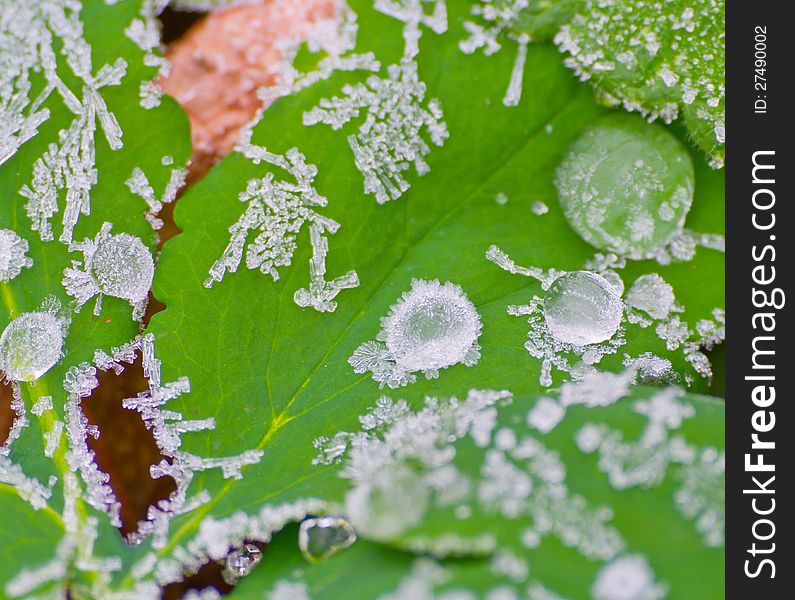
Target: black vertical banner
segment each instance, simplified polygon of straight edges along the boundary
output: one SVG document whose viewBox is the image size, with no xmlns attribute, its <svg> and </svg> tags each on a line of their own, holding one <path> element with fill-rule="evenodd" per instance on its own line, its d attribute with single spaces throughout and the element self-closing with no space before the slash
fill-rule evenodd
<svg viewBox="0 0 795 600">
<path fill-rule="evenodd" d="M 795 366 L 792 362 L 793 327 L 792 310 L 795 305 L 795 234 L 793 224 L 795 165 L 794 100 L 787 92 L 792 89 L 795 35 L 792 30 L 791 3 L 774 0 L 728 0 L 727 7 L 726 40 L 727 59 L 727 170 L 727 380 L 726 415 L 727 477 L 726 596 L 733 600 L 794 598 L 795 564 L 793 520 L 795 464 Z"/>
</svg>

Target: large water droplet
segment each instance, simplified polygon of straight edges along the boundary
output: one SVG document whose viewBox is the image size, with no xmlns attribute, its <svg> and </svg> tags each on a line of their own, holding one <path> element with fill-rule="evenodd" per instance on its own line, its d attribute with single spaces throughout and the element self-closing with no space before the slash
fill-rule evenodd
<svg viewBox="0 0 795 600">
<path fill-rule="evenodd" d="M 235 583 L 242 577 L 248 575 L 251 571 L 262 559 L 262 552 L 255 544 L 245 544 L 243 547 L 233 551 L 227 556 L 223 572 L 223 576 L 226 581 L 231 584 Z"/>
<path fill-rule="evenodd" d="M 8 325 L 0 338 L 0 368 L 10 380 L 30 382 L 38 379 L 58 362 L 61 356 L 64 339 L 64 329 L 62 320 L 48 312 L 31 312 L 22 314 Z"/>
<path fill-rule="evenodd" d="M 663 127 L 647 123 L 640 117 L 628 115 L 609 115 L 588 129 L 572 143 L 556 174 L 558 197 L 569 224 L 585 241 L 598 248 L 634 258 L 650 258 L 681 230 L 692 202 L 694 183 L 694 168 L 686 148 Z"/>
<path fill-rule="evenodd" d="M 99 288 L 104 294 L 134 302 L 140 302 L 146 297 L 151 287 L 154 271 L 154 262 L 150 251 L 138 237 L 123 233 L 110 236 L 100 242 L 92 258 L 92 272 Z"/>
<path fill-rule="evenodd" d="M 356 533 L 346 520 L 338 517 L 325 516 L 323 517 L 306 519 L 300 524 L 298 543 L 303 556 L 311 563 L 322 562 L 352 545 L 357 539 Z"/>
<path fill-rule="evenodd" d="M 556 279 L 547 291 L 544 300 L 544 312 L 545 322 L 550 332 L 558 341 L 576 345 L 585 345 L 598 343 L 610 339 L 619 328 L 623 315 L 623 304 L 615 288 L 604 278 L 598 274 L 586 271 L 575 271 L 563 275 Z"/>
<path fill-rule="evenodd" d="M 444 368 L 463 361 L 474 345 L 481 329 L 481 323 L 475 308 L 459 286 L 448 282 L 443 285 L 436 281 L 415 280 L 410 291 L 404 294 L 399 302 L 392 307 L 390 313 L 383 321 L 384 337 L 387 347 L 398 366 L 407 371 L 430 370 Z"/>
</svg>

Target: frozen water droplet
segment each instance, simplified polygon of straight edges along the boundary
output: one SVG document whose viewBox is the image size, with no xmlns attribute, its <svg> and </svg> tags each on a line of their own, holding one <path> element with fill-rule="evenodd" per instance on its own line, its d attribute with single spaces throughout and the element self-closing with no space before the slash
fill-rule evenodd
<svg viewBox="0 0 795 600">
<path fill-rule="evenodd" d="M 55 365 L 61 357 L 65 333 L 63 320 L 50 312 L 32 312 L 22 314 L 8 325 L 0 338 L 0 368 L 11 381 L 34 382 Z"/>
<path fill-rule="evenodd" d="M 151 287 L 154 271 L 154 262 L 150 251 L 139 238 L 125 233 L 121 233 L 106 238 L 99 243 L 94 254 L 91 269 L 99 288 L 104 294 L 137 303 L 146 298 Z"/>
<path fill-rule="evenodd" d="M 437 281 L 415 280 L 412 287 L 392 309 L 384 321 L 385 339 L 387 348 L 395 358 L 397 365 L 408 371 L 430 370 L 444 368 L 463 361 L 479 335 L 481 327 L 480 319 L 473 305 L 458 286 L 449 282 L 442 285 Z"/>
<path fill-rule="evenodd" d="M 356 533 L 347 521 L 341 518 L 327 516 L 323 517 L 306 519 L 300 524 L 298 543 L 303 556 L 311 563 L 321 562 L 329 558 L 352 545 L 357 539 Z"/>
<path fill-rule="evenodd" d="M 557 171 L 556 182 L 560 204 L 572 228 L 587 242 L 596 247 L 633 258 L 651 258 L 681 231 L 692 202 L 694 183 L 694 169 L 688 153 L 682 144 L 662 127 L 646 123 L 641 118 L 627 115 L 611 115 L 601 120 L 575 140 Z"/>
<path fill-rule="evenodd" d="M 23 268 L 28 268 L 33 265 L 33 261 L 25 255 L 29 248 L 28 242 L 17 235 L 14 231 L 6 229 L 0 229 L 0 282 L 8 282 L 12 280 L 20 274 Z"/>
<path fill-rule="evenodd" d="M 627 305 L 645 312 L 654 319 L 666 319 L 674 307 L 675 297 L 672 286 L 664 280 L 657 274 L 649 274 L 638 277 L 629 290 L 626 297 Z"/>
<path fill-rule="evenodd" d="M 563 275 L 554 281 L 544 297 L 544 316 L 547 327 L 553 336 L 561 342 L 577 345 L 595 344 L 610 339 L 619 328 L 623 315 L 623 304 L 614 287 L 602 276 L 586 271 L 576 271 Z"/>
<path fill-rule="evenodd" d="M 439 369 L 446 368 L 460 363 L 469 366 L 476 364 L 480 356 L 477 342 L 481 329 L 481 321 L 475 307 L 459 286 L 449 282 L 441 285 L 438 280 L 412 280 L 412 289 L 404 293 L 397 303 L 392 306 L 388 315 L 382 318 L 382 328 L 376 339 L 385 342 L 369 341 L 359 346 L 349 360 L 356 373 L 372 372 L 374 380 L 393 388 L 417 381 L 414 372 L 421 371 L 429 378 L 437 377 Z"/>
<path fill-rule="evenodd" d="M 260 549 L 253 544 L 245 544 L 243 547 L 232 552 L 227 556 L 223 572 L 223 576 L 226 581 L 230 583 L 235 583 L 242 577 L 248 575 L 251 571 L 262 559 L 262 553 Z"/>
</svg>

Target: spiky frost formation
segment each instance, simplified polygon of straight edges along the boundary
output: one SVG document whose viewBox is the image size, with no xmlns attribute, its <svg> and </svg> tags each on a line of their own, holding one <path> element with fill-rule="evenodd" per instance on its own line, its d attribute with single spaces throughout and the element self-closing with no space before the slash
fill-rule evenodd
<svg viewBox="0 0 795 600">
<path fill-rule="evenodd" d="M 95 132 L 99 123 L 112 150 L 122 148 L 122 131 L 114 115 L 109 110 L 100 92 L 103 87 L 119 85 L 126 72 L 126 62 L 120 58 L 95 70 L 92 64 L 92 49 L 84 38 L 80 17 L 81 3 L 75 0 L 7 0 L 0 4 L 0 105 L 0 164 L 14 154 L 23 143 L 35 135 L 38 126 L 50 117 L 50 111 L 41 105 L 56 94 L 74 117 L 70 125 L 59 132 L 58 143 L 49 144 L 45 152 L 34 164 L 31 182 L 19 191 L 27 200 L 25 208 L 33 228 L 44 241 L 53 239 L 51 219 L 59 210 L 59 201 L 65 193 L 60 241 L 69 244 L 80 214 L 90 214 L 90 192 L 97 179 L 95 160 Z M 30 98 L 33 81 L 43 76 L 43 86 L 34 98 Z M 81 92 L 76 92 L 64 82 L 76 80 Z M 69 68 L 70 73 L 58 73 L 63 64 Z"/>
<path fill-rule="evenodd" d="M 680 233 L 692 202 L 695 176 L 692 162 L 685 147 L 662 127 L 648 124 L 638 117 L 626 115 L 611 115 L 599 120 L 572 143 L 556 172 L 555 181 L 561 206 L 568 222 L 578 235 L 597 248 L 635 259 L 654 257 Z"/>
<path fill-rule="evenodd" d="M 664 280 L 657 274 L 647 274 L 637 278 L 627 293 L 626 298 L 627 305 L 644 312 L 654 319 L 660 320 L 665 319 L 675 308 L 675 296 L 672 286 Z"/>
<path fill-rule="evenodd" d="M 233 585 L 251 572 L 262 559 L 262 551 L 255 545 L 249 543 L 240 548 L 233 551 L 227 556 L 222 573 L 223 578 L 228 584 Z"/>
<path fill-rule="evenodd" d="M 21 314 L 7 326 L 0 337 L 0 370 L 11 382 L 31 382 L 37 380 L 54 366 L 63 356 L 63 346 L 69 322 L 68 318 L 61 315 L 61 305 L 54 297 L 47 300 L 39 311 Z"/>
<path fill-rule="evenodd" d="M 304 125 L 326 124 L 337 130 L 364 112 L 367 119 L 359 126 L 358 133 L 349 135 L 348 140 L 357 167 L 364 177 L 364 193 L 374 195 L 379 205 L 397 199 L 411 187 L 403 175 L 413 165 L 418 175 L 426 175 L 431 170 L 424 157 L 430 152 L 430 147 L 421 134 L 424 129 L 432 144 L 443 146 L 448 133 L 439 101 L 433 98 L 424 106 L 426 86 L 418 77 L 417 64 L 412 57 L 407 56 L 398 64 L 389 65 L 385 79 L 374 75 L 368 78 L 365 84 L 346 85 L 342 89 L 344 96 L 321 100 L 318 106 L 303 114 Z"/>
<path fill-rule="evenodd" d="M 139 238 L 125 233 L 111 235 L 112 223 L 105 223 L 93 241 L 87 238 L 82 242 L 74 243 L 69 247 L 73 251 L 81 251 L 84 256 L 83 262 L 72 260 L 72 266 L 64 269 L 64 278 L 62 282 L 68 294 L 75 298 L 77 311 L 92 298 L 98 296 L 94 313 L 100 315 L 102 296 L 106 295 L 126 300 L 133 306 L 133 318 L 137 320 L 143 317 L 154 274 L 154 261 L 150 251 Z"/>
<path fill-rule="evenodd" d="M 5 229 L 0 229 L 0 282 L 6 283 L 14 279 L 21 273 L 23 268 L 28 268 L 33 266 L 33 260 L 26 255 L 29 248 L 28 242 L 13 231 Z"/>
<path fill-rule="evenodd" d="M 130 191 L 143 199 L 150 209 L 144 215 L 155 231 L 163 227 L 163 222 L 158 216 L 164 204 L 173 203 L 180 188 L 184 185 L 187 174 L 187 169 L 179 167 L 171 169 L 170 177 L 160 198 L 156 197 L 155 192 L 141 168 L 136 167 L 131 176 L 125 183 Z M 163 165 L 171 164 L 173 158 L 169 156 L 163 158 Z"/>
<path fill-rule="evenodd" d="M 663 3 L 650 3 L 645 0 L 624 0 L 617 2 L 598 0 L 584 0 L 577 5 L 576 15 L 555 35 L 555 44 L 568 55 L 564 62 L 584 80 L 592 80 L 604 99 L 632 111 L 638 111 L 650 120 L 659 118 L 668 123 L 675 119 L 680 113 L 697 144 L 709 155 L 714 166 L 721 166 L 723 162 L 725 135 L 724 101 L 725 41 L 724 21 L 725 3 L 721 0 L 669 0 Z"/>
<path fill-rule="evenodd" d="M 330 281 L 325 280 L 326 267 L 325 261 L 328 250 L 328 241 L 324 234 L 334 234 L 340 227 L 339 223 L 316 212 L 315 208 L 327 206 L 327 199 L 319 194 L 313 185 L 317 172 L 315 165 L 309 164 L 297 148 L 292 148 L 283 156 L 271 153 L 264 148 L 252 145 L 249 140 L 240 150 L 256 163 L 263 161 L 282 168 L 294 178 L 294 182 L 275 179 L 272 172 L 262 178 L 249 180 L 246 191 L 239 196 L 240 201 L 249 203 L 247 209 L 234 225 L 229 228 L 231 238 L 222 256 L 214 263 L 204 284 L 208 288 L 222 280 L 227 272 L 236 272 L 246 250 L 246 266 L 251 270 L 257 269 L 278 281 L 280 275 L 277 267 L 291 266 L 293 254 L 297 247 L 297 236 L 304 224 L 310 222 L 310 239 L 314 255 L 310 261 L 310 283 L 308 287 L 297 290 L 293 298 L 300 307 L 310 306 L 321 312 L 332 312 L 337 306 L 333 300 L 342 290 L 357 287 L 360 283 L 354 270 Z M 246 241 L 252 230 L 260 232 L 253 242 Z"/>
<path fill-rule="evenodd" d="M 381 386 L 398 387 L 417 381 L 414 373 L 422 371 L 427 378 L 437 377 L 439 369 L 447 368 L 456 364 L 471 366 L 477 363 L 480 355 L 480 347 L 477 342 L 482 326 L 477 310 L 459 286 L 449 282 L 441 285 L 438 280 L 427 281 L 414 279 L 410 290 L 403 293 L 398 302 L 390 307 L 390 313 L 382 319 L 382 326 L 376 341 L 366 342 L 358 347 L 348 361 L 356 373 L 372 372 L 373 377 Z"/>
</svg>

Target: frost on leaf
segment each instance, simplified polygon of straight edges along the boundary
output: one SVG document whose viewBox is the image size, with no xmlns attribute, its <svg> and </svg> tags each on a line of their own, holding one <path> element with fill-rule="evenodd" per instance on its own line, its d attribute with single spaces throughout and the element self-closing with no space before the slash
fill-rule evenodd
<svg viewBox="0 0 795 600">
<path fill-rule="evenodd" d="M 158 72 L 152 80 L 142 81 L 139 90 L 140 104 L 143 108 L 152 109 L 159 106 L 163 92 L 156 80 L 160 77 L 167 75 L 170 65 L 168 61 L 157 53 L 160 48 L 160 33 L 156 13 L 164 8 L 166 3 L 147 0 L 141 3 L 140 14 L 131 21 L 124 31 L 125 36 L 138 46 L 145 54 L 143 58 L 143 64 L 148 67 L 158 67 Z"/>
<path fill-rule="evenodd" d="M 725 135 L 724 99 L 725 95 L 725 40 L 724 21 L 725 3 L 721 0 L 706 0 L 698 2 L 675 0 L 659 4 L 648 3 L 643 0 L 625 0 L 621 2 L 605 2 L 601 0 L 584 0 L 577 5 L 577 14 L 555 35 L 555 43 L 567 56 L 564 62 L 584 80 L 592 81 L 604 99 L 632 111 L 638 111 L 650 120 L 659 118 L 668 123 L 680 114 L 697 144 L 709 155 L 714 166 L 721 166 L 723 162 Z"/>
<path fill-rule="evenodd" d="M 657 392 L 648 399 L 635 401 L 634 411 L 646 417 L 648 423 L 636 441 L 626 441 L 622 433 L 603 424 L 588 423 L 575 436 L 578 447 L 585 453 L 597 453 L 599 457 L 599 468 L 607 474 L 610 485 L 619 490 L 637 487 L 647 489 L 661 485 L 672 467 L 677 469 L 675 476 L 681 483 L 672 497 L 677 508 L 685 517 L 693 520 L 706 545 L 715 547 L 723 545 L 725 459 L 723 453 L 709 446 L 699 448 L 687 442 L 682 435 L 673 433 L 695 414 L 694 408 L 680 399 L 682 392 L 674 388 L 667 388 Z"/>
<path fill-rule="evenodd" d="M 239 579 L 249 574 L 253 569 L 262 559 L 262 551 L 255 545 L 249 543 L 240 548 L 233 551 L 227 556 L 222 573 L 223 578 L 228 584 L 233 585 L 239 581 Z"/>
<path fill-rule="evenodd" d="M 580 237 L 597 248 L 635 259 L 656 257 L 680 234 L 693 197 L 695 176 L 692 162 L 684 146 L 662 127 L 645 123 L 640 118 L 627 115 L 611 115 L 598 121 L 571 144 L 566 155 L 557 170 L 555 181 L 561 206 L 568 222 Z"/>
<path fill-rule="evenodd" d="M 91 48 L 84 38 L 79 14 L 81 9 L 80 3 L 72 0 L 45 0 L 38 2 L 23 0 L 9 0 L 0 7 L 0 62 L 4 65 L 0 79 L 0 162 L 13 155 L 22 143 L 34 135 L 39 124 L 49 117 L 49 110 L 42 108 L 42 104 L 55 93 L 74 117 L 68 128 L 60 131 L 58 143 L 51 143 L 43 155 L 34 163 L 32 181 L 20 189 L 20 194 L 27 198 L 26 211 L 42 240 L 52 240 L 53 234 L 50 220 L 59 210 L 59 200 L 63 189 L 65 194 L 60 241 L 69 243 L 79 216 L 90 212 L 90 191 L 97 179 L 95 163 L 95 132 L 98 122 L 111 149 L 116 150 L 122 147 L 122 132 L 116 118 L 108 108 L 100 92 L 102 87 L 118 85 L 126 71 L 126 62 L 120 58 L 96 71 L 92 65 Z M 38 72 L 43 76 L 44 86 L 32 101 L 29 96 L 32 86 L 31 81 Z M 62 55 L 71 73 L 60 74 L 58 54 Z M 80 92 L 75 92 L 65 82 L 79 80 Z"/>
<path fill-rule="evenodd" d="M 28 242 L 11 230 L 4 229 L 0 229 L 0 283 L 7 283 L 15 278 L 21 273 L 23 268 L 29 268 L 33 266 L 33 260 L 26 255 L 29 248 Z"/>
<path fill-rule="evenodd" d="M 357 132 L 347 137 L 357 167 L 364 177 L 364 193 L 374 195 L 379 205 L 398 198 L 411 187 L 403 174 L 413 166 L 419 176 L 427 174 L 431 169 L 424 158 L 431 150 L 423 135 L 423 129 L 430 142 L 441 147 L 448 135 L 440 103 L 437 99 L 431 99 L 423 106 L 426 90 L 425 84 L 419 79 L 416 61 L 408 54 L 399 63 L 388 66 L 386 77 L 370 76 L 365 84 L 345 85 L 342 90 L 344 96 L 321 100 L 318 106 L 304 113 L 303 120 L 304 125 L 326 124 L 336 131 L 363 113 L 367 115 Z"/>
<path fill-rule="evenodd" d="M 441 284 L 436 280 L 428 281 L 414 279 L 410 290 L 403 293 L 398 302 L 390 307 L 390 313 L 381 320 L 382 327 L 375 340 L 360 344 L 348 361 L 356 373 L 371 372 L 374 380 L 384 387 L 396 388 L 416 381 L 415 373 L 421 371 L 428 379 L 438 377 L 438 371 L 460 363 L 470 367 L 476 364 L 480 356 L 480 347 L 477 343 L 482 325 L 475 307 L 459 286 L 449 282 Z"/>
<path fill-rule="evenodd" d="M 157 197 L 145 174 L 141 169 L 136 167 L 133 171 L 131 177 L 125 182 L 130 191 L 143 199 L 150 209 L 144 215 L 155 231 L 163 227 L 163 222 L 158 216 L 164 205 L 174 201 L 180 188 L 184 185 L 187 172 L 185 168 L 173 168 L 168 182 L 160 198 Z M 169 164 L 170 157 L 164 157 L 163 164 Z"/>
<path fill-rule="evenodd" d="M 310 240 L 313 250 L 313 257 L 310 262 L 310 286 L 297 291 L 294 296 L 296 303 L 301 307 L 311 306 L 322 313 L 332 311 L 337 307 L 333 299 L 343 289 L 358 287 L 359 283 L 356 271 L 351 271 L 330 281 L 325 280 L 328 241 L 324 234 L 333 234 L 341 227 L 337 222 L 316 212 L 315 208 L 327 206 L 327 199 L 319 194 L 313 185 L 318 169 L 305 161 L 305 156 L 295 148 L 288 151 L 284 157 L 248 143 L 240 148 L 242 152 L 257 163 L 263 160 L 288 172 L 294 181 L 278 180 L 271 171 L 262 178 L 249 180 L 246 191 L 240 194 L 239 200 L 248 204 L 245 212 L 229 230 L 231 238 L 221 258 L 214 263 L 204 284 L 208 289 L 216 282 L 222 281 L 227 271 L 235 273 L 243 258 L 244 248 L 246 255 L 246 266 L 252 270 L 256 269 L 278 281 L 280 275 L 277 267 L 290 266 L 297 243 L 297 236 L 305 223 L 310 223 Z M 254 241 L 248 241 L 252 231 L 259 232 Z"/>
<path fill-rule="evenodd" d="M 70 319 L 63 316 L 60 304 L 55 298 L 49 298 L 39 311 L 22 314 L 9 323 L 0 337 L 0 370 L 6 378 L 13 382 L 32 382 L 37 380 L 54 366 L 63 356 L 63 345 Z"/>
<path fill-rule="evenodd" d="M 80 473 L 85 484 L 87 501 L 96 508 L 107 512 L 115 525 L 120 526 L 119 505 L 111 489 L 107 484 L 108 476 L 99 471 L 86 442 L 88 435 L 99 435 L 89 426 L 81 408 L 81 399 L 89 396 L 98 385 L 97 370 L 122 372 L 125 364 L 132 364 L 137 353 L 142 354 L 144 374 L 148 381 L 149 389 L 137 396 L 123 401 L 123 407 L 139 412 L 145 424 L 151 431 L 164 460 L 150 469 L 153 477 L 173 477 L 177 488 L 168 498 L 149 508 L 147 519 L 139 523 L 138 531 L 130 536 L 130 541 L 137 543 L 154 533 L 154 546 L 160 548 L 166 543 L 169 522 L 174 516 L 188 512 L 211 499 L 206 490 L 188 499 L 188 488 L 195 473 L 210 469 L 221 469 L 225 478 L 241 478 L 243 466 L 258 463 L 263 453 L 254 449 L 232 457 L 201 457 L 180 450 L 184 433 L 214 429 L 214 419 L 187 420 L 176 410 L 162 408 L 165 404 L 191 391 L 189 381 L 184 377 L 172 382 L 163 383 L 161 377 L 161 361 L 156 357 L 153 334 L 147 334 L 113 350 L 110 355 L 100 350 L 95 353 L 94 364 L 85 363 L 71 369 L 67 373 L 64 385 L 68 395 L 65 411 L 67 419 L 66 427 L 69 443 L 67 458 L 72 469 Z"/>
<path fill-rule="evenodd" d="M 68 294 L 74 298 L 78 309 L 92 298 L 98 296 L 96 303 L 94 314 L 101 314 L 101 298 L 105 295 L 127 300 L 133 308 L 133 319 L 140 320 L 144 313 L 154 274 L 154 261 L 150 251 L 139 238 L 125 233 L 111 235 L 112 223 L 104 223 L 94 240 L 87 239 L 70 245 L 70 250 L 83 252 L 84 257 L 83 261 L 72 261 L 72 266 L 65 269 L 63 283 Z"/>
<path fill-rule="evenodd" d="M 497 550 L 497 540 L 492 533 L 428 535 L 412 531 L 432 512 L 451 511 L 457 519 L 470 519 L 476 510 L 479 518 L 493 517 L 517 520 L 517 536 L 534 548 L 545 535 L 552 535 L 590 559 L 610 560 L 625 546 L 620 534 L 606 523 L 612 516 L 608 508 L 590 508 L 583 498 L 569 493 L 565 484 L 566 470 L 558 455 L 533 437 L 498 425 L 499 407 L 511 400 L 507 391 L 470 390 L 465 400 L 428 397 L 420 410 L 414 413 L 405 401 L 382 397 L 370 411 L 359 419 L 363 429 L 357 433 L 341 432 L 330 438 L 318 438 L 315 443 L 319 453 L 315 460 L 316 464 L 343 463 L 338 475 L 351 481 L 352 487 L 346 496 L 345 507 L 352 524 L 364 535 L 376 540 L 397 541 L 415 551 L 442 555 L 469 552 L 490 553 Z M 482 462 L 471 471 L 463 471 L 456 461 L 456 448 L 466 440 L 478 449 Z M 504 556 L 495 567 L 503 573 L 516 573 L 516 562 Z"/>
</svg>

